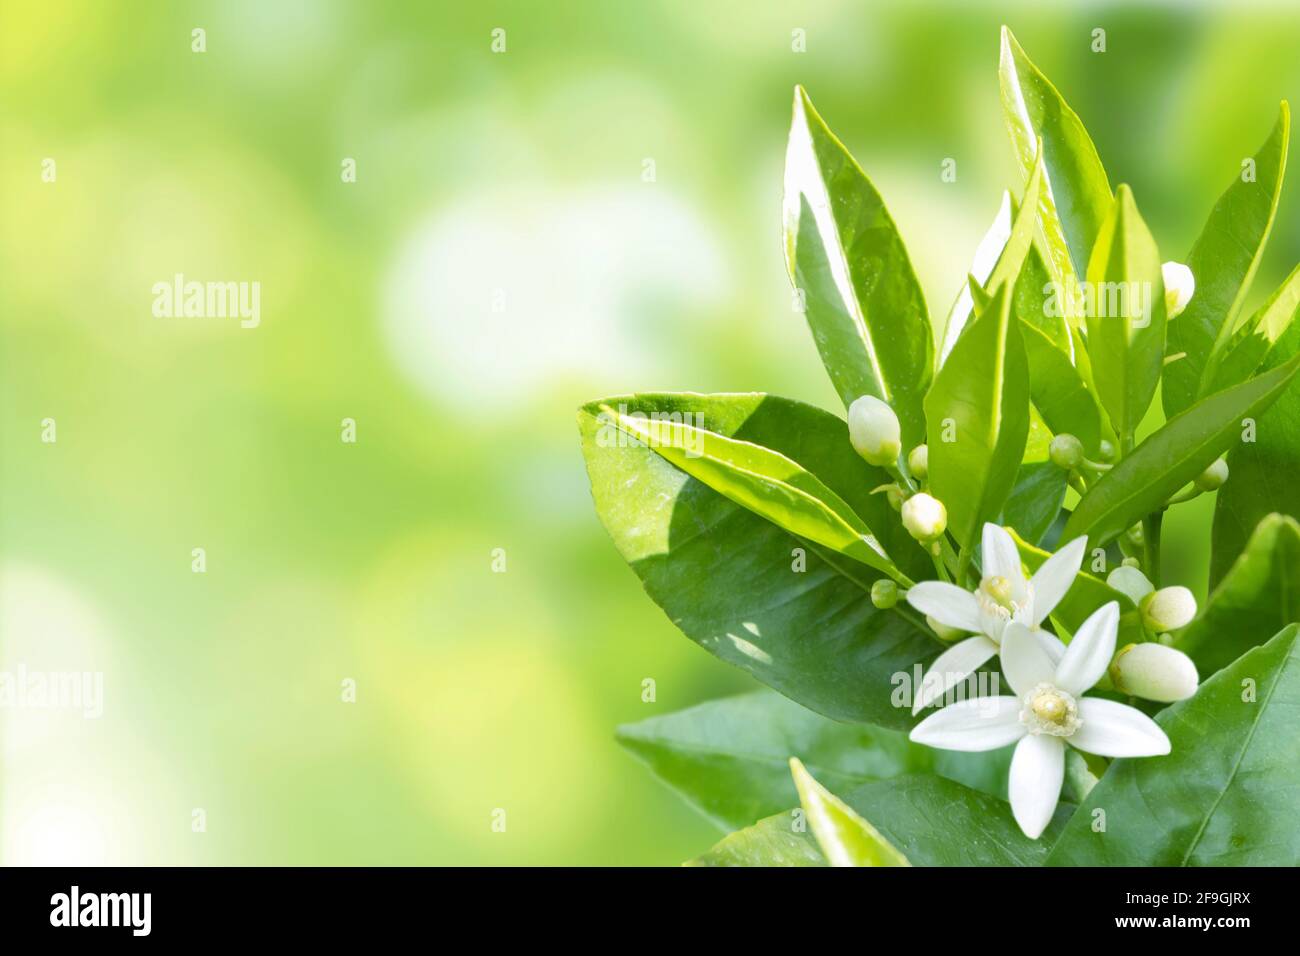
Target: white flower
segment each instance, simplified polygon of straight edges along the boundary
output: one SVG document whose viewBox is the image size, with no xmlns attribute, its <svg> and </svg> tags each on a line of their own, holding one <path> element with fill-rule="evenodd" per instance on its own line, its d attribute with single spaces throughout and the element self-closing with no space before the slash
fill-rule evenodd
<svg viewBox="0 0 1300 956">
<path fill-rule="evenodd" d="M 977 634 L 956 644 L 936 658 L 918 690 L 913 705 L 914 715 L 959 683 L 997 653 L 1005 629 L 1010 622 L 1018 622 L 1031 629 L 1053 660 L 1059 659 L 1065 648 L 1057 638 L 1039 627 L 1072 586 L 1083 560 L 1087 537 L 1078 537 L 1045 561 L 1032 578 L 1025 579 L 1018 550 L 1012 537 L 997 524 L 985 523 L 982 536 L 983 578 L 973 594 L 954 584 L 937 581 L 920 582 L 908 589 L 907 600 L 916 609 L 946 626 Z"/>
<path fill-rule="evenodd" d="M 872 465 L 883 466 L 895 464 L 901 449 L 900 424 L 892 408 L 885 402 L 873 396 L 864 395 L 851 402 L 848 411 L 848 424 L 851 444 L 860 455 Z"/>
<path fill-rule="evenodd" d="M 1016 696 L 975 698 L 950 705 L 924 719 L 910 734 L 913 741 L 944 749 L 964 751 L 988 751 L 1016 743 L 1009 774 L 1009 794 L 1013 815 L 1024 833 L 1033 840 L 1040 836 L 1056 809 L 1063 781 L 1066 744 L 1088 753 L 1109 757 L 1139 757 L 1169 754 L 1170 740 L 1155 722 L 1137 709 L 1102 698 L 1081 696 L 1103 676 L 1115 650 L 1120 605 L 1112 601 L 1091 615 L 1080 627 L 1059 661 L 1055 663 L 1028 628 L 1016 621 L 1007 627 L 1001 645 L 1001 667 Z"/>
<path fill-rule="evenodd" d="M 1186 265 L 1173 261 L 1162 263 L 1162 278 L 1164 286 L 1168 319 L 1173 319 L 1183 312 L 1195 291 L 1195 280 L 1192 272 Z"/>
</svg>

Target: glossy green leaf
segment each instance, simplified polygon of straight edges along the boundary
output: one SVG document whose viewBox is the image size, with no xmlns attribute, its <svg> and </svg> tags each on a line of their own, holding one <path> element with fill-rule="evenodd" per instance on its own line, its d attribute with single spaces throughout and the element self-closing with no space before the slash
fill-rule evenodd
<svg viewBox="0 0 1300 956">
<path fill-rule="evenodd" d="M 1126 184 L 1120 186 L 1094 243 L 1087 274 L 1089 294 L 1086 321 L 1093 379 L 1101 402 L 1122 442 L 1131 442 L 1159 384 L 1164 356 L 1166 311 L 1159 252 Z"/>
<path fill-rule="evenodd" d="M 872 605 L 868 591 L 877 574 L 871 568 L 794 536 L 687 475 L 642 443 L 622 441 L 622 432 L 600 414 L 603 405 L 665 416 L 702 415 L 705 426 L 718 434 L 760 445 L 799 460 L 866 520 L 882 530 L 886 545 L 914 579 L 931 562 L 900 525 L 883 496 L 869 493 L 887 479 L 850 450 L 846 425 L 833 415 L 801 403 L 757 394 L 727 395 L 666 394 L 633 396 L 593 403 L 579 411 L 579 428 L 598 516 L 652 598 L 691 640 L 808 708 L 833 718 L 910 728 L 910 710 L 892 705 L 893 675 L 930 661 L 941 649 L 937 641 L 902 610 L 880 611 Z"/>
<path fill-rule="evenodd" d="M 956 343 L 947 364 L 941 369 L 924 403 L 928 426 L 929 476 L 932 491 L 947 507 L 949 529 L 962 546 L 974 545 L 983 522 L 997 517 L 1011 492 L 1022 459 L 1029 428 L 1029 376 L 1019 324 L 1010 313 L 1010 290 L 1004 285 Z"/>
<path fill-rule="evenodd" d="M 807 829 L 802 811 L 788 810 L 763 819 L 753 825 L 730 834 L 717 843 L 706 853 L 683 865 L 693 867 L 824 867 L 828 865 L 811 833 Z"/>
<path fill-rule="evenodd" d="M 969 272 L 974 281 L 975 288 L 981 290 L 1000 258 L 1011 232 L 1012 218 L 1012 202 L 1009 192 L 1004 191 L 1002 201 L 994 221 L 977 246 Z M 945 323 L 938 361 L 942 365 L 962 332 L 965 328 L 972 313 L 974 301 L 970 282 L 964 282 L 949 313 Z"/>
<path fill-rule="evenodd" d="M 1013 310 L 1025 326 L 1031 326 L 1044 335 L 1073 364 L 1076 359 L 1076 350 L 1064 309 L 1037 246 L 1031 246 L 1027 253 L 1014 289 Z"/>
<path fill-rule="evenodd" d="M 1208 392 L 1218 391 L 1246 380 L 1265 362 L 1271 351 L 1290 328 L 1300 311 L 1300 266 L 1297 266 L 1286 280 L 1260 309 L 1236 330 L 1212 372 L 1213 379 Z"/>
<path fill-rule="evenodd" d="M 1049 461 L 1022 462 L 1013 489 L 1003 509 L 1002 523 L 1015 529 L 1026 542 L 1037 544 L 1055 520 L 1064 502 L 1068 485 L 1066 472 Z"/>
<path fill-rule="evenodd" d="M 1243 384 L 1209 396 L 1166 423 L 1100 479 L 1079 502 L 1064 530 L 1064 540 L 1086 533 L 1092 546 L 1104 545 L 1146 515 L 1162 507 L 1169 497 L 1200 474 L 1206 467 L 1240 440 L 1243 420 L 1261 415 L 1284 391 L 1300 365 L 1300 356 Z"/>
<path fill-rule="evenodd" d="M 1027 256 L 1031 248 L 1037 222 L 1037 211 L 1043 176 L 1041 157 L 1035 160 L 1024 192 L 1013 220 L 1013 225 L 1006 243 L 991 274 L 983 285 L 989 295 L 995 295 L 1003 285 L 1013 285 L 1020 275 Z"/>
<path fill-rule="evenodd" d="M 1101 436 L 1100 413 L 1096 402 L 1080 374 L 1064 352 L 1041 331 L 1022 320 L 1021 327 L 1030 379 L 1031 400 L 1045 422 L 1054 434 L 1069 433 L 1079 438 L 1089 456 L 1097 456 Z"/>
<path fill-rule="evenodd" d="M 795 461 L 769 448 L 700 428 L 681 420 L 651 420 L 604 404 L 597 412 L 616 428 L 646 444 L 676 467 L 720 493 L 793 534 L 846 555 L 893 576 L 900 574 L 870 529 L 847 502 Z"/>
<path fill-rule="evenodd" d="M 1256 416 L 1246 440 L 1234 445 L 1227 459 L 1230 470 L 1228 482 L 1217 492 L 1211 542 L 1210 587 L 1215 587 L 1229 570 L 1259 523 L 1273 512 L 1300 516 L 1300 482 L 1289 478 L 1300 473 L 1300 386 L 1293 382 L 1270 409 Z M 1262 366 L 1266 375 L 1300 355 L 1300 324 L 1292 324 L 1270 351 Z"/>
<path fill-rule="evenodd" d="M 1300 628 L 1292 625 L 1205 681 L 1194 696 L 1162 710 L 1155 719 L 1169 737 L 1173 752 L 1164 757 L 1115 760 L 1070 821 L 1048 860 L 1053 865 L 1191 866 L 1296 865 L 1300 860 L 1300 828 L 1296 827 L 1297 797 L 1300 792 L 1300 735 L 1296 731 L 1296 716 L 1300 711 Z M 1104 811 L 1105 829 L 1094 828 L 1098 810 Z"/>
<path fill-rule="evenodd" d="M 1029 178 L 1041 139 L 1046 181 L 1039 197 L 1039 222 L 1050 276 L 1063 287 L 1073 287 L 1071 281 L 1085 274 L 1092 246 L 1111 203 L 1110 185 L 1095 147 L 1077 114 L 1069 107 L 1053 85 L 1029 59 L 1008 28 L 1002 30 L 999 76 L 1004 116 L 1023 175 Z"/>
<path fill-rule="evenodd" d="M 1135 604 L 1128 596 L 1112 588 L 1101 578 L 1084 569 L 1077 573 L 1073 585 L 1052 613 L 1052 620 L 1059 623 L 1058 634 L 1066 641 L 1095 610 L 1112 601 L 1119 602 L 1121 613 L 1119 628 L 1119 646 L 1144 639 L 1140 616 Z M 1030 574 L 1037 571 L 1051 554 L 1028 542 L 1014 529 L 1008 529 L 1016 543 L 1022 560 Z M 1085 557 L 1084 568 L 1088 568 L 1094 557 L 1088 553 Z M 1069 536 L 1061 535 L 1062 544 L 1073 539 Z"/>
<path fill-rule="evenodd" d="M 922 399 L 931 380 L 933 356 L 931 327 L 923 295 L 902 240 L 880 196 L 861 168 L 817 114 L 803 89 L 797 88 L 786 160 L 784 214 L 787 267 L 794 286 L 803 293 L 806 316 L 826 370 L 846 407 L 862 395 L 871 394 L 891 404 L 900 419 L 905 447 L 910 448 L 923 441 Z"/>
<path fill-rule="evenodd" d="M 872 825 L 915 866 L 1034 866 L 1043 864 L 1052 840 L 1070 814 L 1064 805 L 1042 839 L 1036 841 L 1026 838 L 1015 823 L 1008 803 L 935 775 L 910 775 L 868 784 L 842 795 L 844 801 Z"/>
<path fill-rule="evenodd" d="M 792 776 L 810 828 L 825 858 L 832 867 L 886 867 L 909 866 L 908 860 L 873 826 L 813 778 L 796 757 L 789 761 Z"/>
<path fill-rule="evenodd" d="M 821 716 L 769 689 L 708 702 L 685 710 L 622 726 L 617 731 L 618 742 L 644 762 L 656 776 L 725 830 L 740 828 L 793 805 L 798 799 L 787 764 L 790 756 L 798 756 L 827 787 L 840 794 L 870 781 L 929 771 L 1006 800 L 1008 754 L 966 753 L 931 749 L 909 741 L 906 732 L 858 723 L 844 723 Z M 922 673 L 915 666 L 900 673 L 918 687 Z M 909 700 L 898 701 L 904 710 Z"/>
<path fill-rule="evenodd" d="M 1283 102 L 1277 123 L 1258 153 L 1241 169 L 1217 203 L 1186 261 L 1195 279 L 1196 289 L 1185 311 L 1169 325 L 1167 351 L 1171 356 L 1181 353 L 1185 356 L 1164 366 L 1162 400 L 1168 418 L 1190 407 L 1198 397 L 1208 394 L 1215 377 L 1214 365 L 1231 338 L 1236 316 L 1249 288 L 1275 217 L 1287 157 L 1289 138 L 1289 107 Z"/>
<path fill-rule="evenodd" d="M 1179 634 L 1175 646 L 1194 658 L 1203 677 L 1222 668 L 1287 625 L 1300 621 L 1300 524 L 1292 516 L 1271 514 L 1260 521 L 1246 547 L 1212 593 L 1197 619 Z"/>
<path fill-rule="evenodd" d="M 795 804 L 799 799 L 790 775 L 789 758 L 797 755 L 829 789 L 839 793 L 870 781 L 931 769 L 934 751 L 909 742 L 904 732 L 869 725 L 841 723 L 821 716 L 768 689 L 714 701 L 618 728 L 617 741 L 645 762 L 655 774 L 722 827 L 732 829 L 746 826 Z"/>
</svg>

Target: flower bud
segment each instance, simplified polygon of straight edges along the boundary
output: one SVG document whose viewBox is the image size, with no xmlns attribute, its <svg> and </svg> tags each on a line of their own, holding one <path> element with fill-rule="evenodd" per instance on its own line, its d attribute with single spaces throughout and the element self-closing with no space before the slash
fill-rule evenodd
<svg viewBox="0 0 1300 956">
<path fill-rule="evenodd" d="M 899 598 L 898 585 L 891 579 L 883 578 L 874 582 L 871 588 L 871 599 L 874 606 L 880 609 L 888 609 L 894 607 L 897 603 Z"/>
<path fill-rule="evenodd" d="M 903 502 L 901 511 L 903 524 L 914 538 L 922 542 L 930 542 L 940 537 L 946 529 L 947 516 L 945 507 L 942 502 L 927 493 L 918 492 Z"/>
<path fill-rule="evenodd" d="M 1180 629 L 1192 621 L 1196 614 L 1197 608 L 1196 601 L 1190 590 L 1182 586 L 1172 586 L 1155 591 L 1146 597 L 1140 604 L 1143 622 L 1149 631 L 1159 634 Z"/>
<path fill-rule="evenodd" d="M 939 639 L 946 642 L 952 642 L 962 637 L 966 632 L 942 624 L 927 614 L 925 621 L 931 628 Z"/>
<path fill-rule="evenodd" d="M 1077 468 L 1081 463 L 1084 457 L 1084 449 L 1080 440 L 1071 434 L 1063 433 L 1053 437 L 1049 447 L 1049 457 L 1056 466 L 1067 471 Z"/>
<path fill-rule="evenodd" d="M 1144 547 L 1145 543 L 1145 532 L 1142 523 L 1137 523 L 1129 528 L 1125 533 L 1127 538 L 1135 547 L 1140 548 Z"/>
<path fill-rule="evenodd" d="M 925 443 L 913 449 L 909 454 L 907 459 L 909 471 L 915 478 L 924 479 L 928 476 L 928 447 Z"/>
<path fill-rule="evenodd" d="M 892 465 L 896 462 L 901 449 L 900 426 L 896 415 L 890 406 L 874 396 L 864 395 L 852 402 L 848 411 L 850 439 L 855 450 L 869 463 L 876 466 Z"/>
<path fill-rule="evenodd" d="M 1214 462 L 1194 480 L 1195 486 L 1203 492 L 1215 491 L 1225 483 L 1229 474 L 1229 469 L 1225 459 L 1219 458 Z"/>
<path fill-rule="evenodd" d="M 1125 564 L 1112 570 L 1106 579 L 1107 586 L 1126 595 L 1136 604 L 1140 604 L 1145 597 L 1154 591 L 1154 587 L 1141 570 L 1136 567 Z"/>
<path fill-rule="evenodd" d="M 1167 319 L 1173 319 L 1183 312 L 1195 291 L 1195 281 L 1192 272 L 1186 265 L 1171 261 L 1162 264 L 1162 276 L 1165 292 Z"/>
<path fill-rule="evenodd" d="M 1113 443 L 1107 440 L 1102 439 L 1099 444 L 1099 457 L 1104 462 L 1112 462 L 1115 457 L 1115 447 Z"/>
<path fill-rule="evenodd" d="M 1119 651 L 1110 665 L 1109 672 L 1114 688 L 1121 693 L 1159 702 L 1173 702 L 1192 696 L 1197 689 L 1199 677 L 1195 663 L 1185 653 L 1157 643 L 1128 644 Z"/>
</svg>

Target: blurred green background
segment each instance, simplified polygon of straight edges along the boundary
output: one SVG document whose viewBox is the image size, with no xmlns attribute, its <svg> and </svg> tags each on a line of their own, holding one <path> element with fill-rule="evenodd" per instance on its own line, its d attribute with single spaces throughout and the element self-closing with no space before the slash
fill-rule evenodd
<svg viewBox="0 0 1300 956">
<path fill-rule="evenodd" d="M 1300 9 L 1275 7 L 802 3 L 47 2 L 6 1 L 0 13 L 0 307 L 3 317 L 0 482 L 0 660 L 5 668 L 104 672 L 104 717 L 18 707 L 0 710 L 0 860 L 6 863 L 673 864 L 706 848 L 718 834 L 613 744 L 613 726 L 747 688 L 748 680 L 683 639 L 622 564 L 592 512 L 573 417 L 580 401 L 634 389 L 769 390 L 839 408 L 788 291 L 780 244 L 781 168 L 793 85 L 799 81 L 885 194 L 940 322 L 1006 186 L 1019 190 L 997 94 L 998 24 L 1005 22 L 1087 122 L 1115 184 L 1129 181 L 1168 258 L 1183 259 L 1213 202 L 1269 131 L 1281 98 L 1300 99 Z M 261 326 L 244 330 L 234 318 L 154 318 L 152 286 L 179 273 L 193 280 L 261 282 Z M 1207 496 L 1169 521 L 1169 574 L 1204 593 L 1212 501 Z M 1254 297 L 1261 300 L 1300 256 L 1300 188 L 1288 186 Z M 342 419 L 356 419 L 357 443 L 340 441 Z M 957 160 L 957 182 L 940 181 L 943 159 Z M 206 30 L 206 53 L 191 52 L 192 28 Z M 341 182 L 343 159 L 356 159 L 357 182 Z M 642 679 L 656 680 L 657 701 L 642 703 Z M 1107 52 L 1091 52 L 1096 27 L 1107 30 Z M 56 420 L 57 443 L 41 442 L 45 418 Z M 491 52 L 493 29 L 505 28 L 506 52 Z M 197 547 L 206 549 L 207 573 L 190 570 Z M 356 703 L 340 701 L 345 679 L 356 681 Z M 806 52 L 792 51 L 792 30 L 806 30 Z"/>
</svg>

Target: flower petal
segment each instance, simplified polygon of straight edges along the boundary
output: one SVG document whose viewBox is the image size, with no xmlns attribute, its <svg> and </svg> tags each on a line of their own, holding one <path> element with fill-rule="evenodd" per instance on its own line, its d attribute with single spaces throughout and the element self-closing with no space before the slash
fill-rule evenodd
<svg viewBox="0 0 1300 956">
<path fill-rule="evenodd" d="M 1056 668 L 1048 653 L 1035 635 L 1022 624 L 1013 622 L 1007 625 L 1002 638 L 1000 653 L 1001 668 L 1014 693 L 1022 697 L 1039 684 L 1054 681 Z"/>
<path fill-rule="evenodd" d="M 1059 664 L 1066 650 L 1066 645 L 1055 635 L 1045 630 L 1035 628 L 1032 632 L 1052 661 L 1054 667 Z"/>
<path fill-rule="evenodd" d="M 1016 746 L 1010 766 L 1009 785 L 1009 796 L 1014 818 L 1027 837 L 1037 840 L 1050 821 L 1056 808 L 1063 782 L 1065 748 L 1061 738 L 1045 734 L 1032 734 L 1024 737 Z"/>
<path fill-rule="evenodd" d="M 1171 747 L 1169 739 L 1155 721 L 1133 707 L 1102 698 L 1088 697 L 1078 701 L 1081 725 L 1069 739 L 1070 744 L 1083 751 L 1101 756 L 1114 757 L 1142 757 L 1169 754 Z"/>
<path fill-rule="evenodd" d="M 1055 684 L 1060 688 L 1077 697 L 1094 686 L 1104 674 L 1115 652 L 1119 617 L 1119 602 L 1111 601 L 1089 616 L 1079 627 L 1056 669 Z"/>
<path fill-rule="evenodd" d="M 936 581 L 925 581 L 914 585 L 907 591 L 907 601 L 911 606 L 947 626 L 973 632 L 981 632 L 981 621 L 978 604 L 973 594 L 953 584 Z"/>
<path fill-rule="evenodd" d="M 912 730 L 910 737 L 913 741 L 942 749 L 977 752 L 992 750 L 1011 744 L 1026 734 L 1026 729 L 1019 719 L 1020 701 L 1017 697 L 1000 696 L 973 698 L 950 705 L 928 716 Z"/>
<path fill-rule="evenodd" d="M 1023 584 L 1025 579 L 1021 567 L 1020 555 L 1014 541 L 1006 530 L 999 525 L 989 522 L 983 526 L 982 541 L 982 571 L 985 578 L 997 576 L 1004 577 L 1015 586 Z"/>
<path fill-rule="evenodd" d="M 1046 618 L 1070 589 L 1081 567 L 1087 543 L 1087 536 L 1081 536 L 1070 542 L 1048 558 L 1031 578 L 1030 583 L 1034 598 L 1032 624 L 1037 626 Z"/>
<path fill-rule="evenodd" d="M 917 714 L 962 681 L 997 653 L 997 645 L 984 635 L 978 635 L 954 644 L 937 657 L 923 679 L 914 702 L 912 713 Z"/>
</svg>

